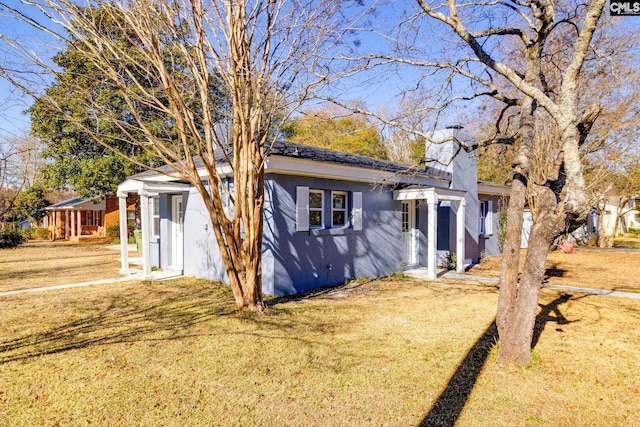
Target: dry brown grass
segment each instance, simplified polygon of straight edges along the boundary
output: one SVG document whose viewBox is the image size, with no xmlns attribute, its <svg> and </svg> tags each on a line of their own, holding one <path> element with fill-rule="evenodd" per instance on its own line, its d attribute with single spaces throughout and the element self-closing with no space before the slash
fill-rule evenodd
<svg viewBox="0 0 640 427">
<path fill-rule="evenodd" d="M 570 295 L 543 290 L 533 366 L 522 370 L 496 365 L 493 324 L 497 295 L 495 286 L 473 282 L 426 282 L 395 278 L 353 283 L 317 294 L 271 300 L 265 317 L 235 310 L 228 287 L 190 279 L 159 283 L 145 282 L 81 288 L 3 298 L 0 331 L 0 425 L 120 425 L 391 426 L 444 425 L 473 426 L 623 426 L 640 424 L 639 377 L 640 301 L 600 296 Z"/>
<path fill-rule="evenodd" d="M 546 280 L 549 284 L 588 288 L 602 289 L 640 293 L 640 251 L 630 252 L 620 252 L 613 250 L 577 247 L 575 253 L 568 254 L 558 250 L 550 252 L 547 262 Z M 499 277 L 501 256 L 489 257 L 485 262 L 474 267 L 470 270 L 470 274 L 493 277 Z M 523 250 L 520 263 L 524 263 L 524 257 L 525 251 Z"/>
<path fill-rule="evenodd" d="M 62 242 L 45 242 L 29 243 L 17 248 L 7 249 L 0 249 L 0 292 L 5 291 L 38 287 L 44 287 L 70 283 L 77 283 L 101 279 L 119 277 L 119 263 L 115 260 L 120 256 L 119 251 L 110 249 L 109 245 L 92 243 L 72 243 Z"/>
<path fill-rule="evenodd" d="M 622 248 L 639 249 L 640 251 L 640 236 L 635 235 L 631 234 L 628 234 L 624 236 L 619 236 L 615 238 L 614 247 L 618 248 Z"/>
<path fill-rule="evenodd" d="M 481 282 L 445 280 L 426 282 L 399 277 L 349 283 L 344 286 L 296 297 L 271 299 L 265 316 L 235 310 L 229 287 L 193 279 L 164 282 L 132 282 L 0 297 L 0 425 L 90 425 L 113 426 L 130 425 L 381 426 L 452 425 L 465 426 L 640 426 L 640 349 L 640 300 L 542 290 L 532 366 L 524 370 L 496 365 L 494 321 L 497 298 L 497 286 Z M 580 251 L 574 255 L 554 253 L 549 262 L 564 273 L 559 279 L 576 282 L 582 276 L 571 269 L 583 268 L 582 255 L 599 260 L 602 269 L 580 273 L 590 281 L 626 270 L 634 260 L 610 253 Z M 40 262 L 42 255 L 27 250 L 19 260 L 22 266 Z M 494 258 L 481 266 L 488 275 L 498 264 Z M 84 246 L 80 254 L 93 253 Z"/>
</svg>

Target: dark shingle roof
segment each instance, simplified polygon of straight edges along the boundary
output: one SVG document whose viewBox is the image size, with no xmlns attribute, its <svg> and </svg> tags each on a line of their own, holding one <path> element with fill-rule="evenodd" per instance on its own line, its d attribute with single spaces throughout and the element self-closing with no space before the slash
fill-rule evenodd
<svg viewBox="0 0 640 427">
<path fill-rule="evenodd" d="M 421 166 L 414 166 L 353 154 L 317 147 L 293 143 L 286 141 L 275 141 L 270 155 L 275 155 L 339 164 L 395 173 L 402 173 L 440 178 L 446 179 L 451 177 L 449 173 L 429 167 Z"/>
<path fill-rule="evenodd" d="M 445 179 L 450 179 L 452 174 L 426 166 L 413 166 L 384 160 L 317 147 L 289 142 L 281 140 L 277 140 L 273 144 L 271 148 L 270 156 L 279 156 L 309 160 L 351 166 L 380 171 L 403 174 Z M 130 178 L 137 179 L 156 176 L 158 173 L 154 171 L 145 171 L 134 175 Z M 168 164 L 156 169 L 170 175 L 173 170 Z M 223 163 L 225 160 L 221 153 L 217 153 L 216 160 Z M 195 158 L 196 167 L 203 167 L 200 158 Z"/>
</svg>

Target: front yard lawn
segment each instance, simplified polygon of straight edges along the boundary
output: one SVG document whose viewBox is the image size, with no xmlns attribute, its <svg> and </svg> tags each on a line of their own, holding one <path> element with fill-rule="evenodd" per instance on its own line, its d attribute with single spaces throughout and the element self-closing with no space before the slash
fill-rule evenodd
<svg viewBox="0 0 640 427">
<path fill-rule="evenodd" d="M 0 425 L 325 426 L 413 426 L 420 425 L 495 426 L 615 426 L 640 425 L 640 348 L 640 301 L 592 295 L 569 295 L 543 289 L 533 366 L 523 370 L 496 365 L 493 328 L 497 295 L 497 287 L 485 283 L 448 281 L 424 282 L 400 277 L 357 282 L 305 297 L 272 300 L 265 316 L 235 310 L 228 287 L 192 278 L 165 282 L 132 282 L 3 297 L 0 323 Z"/>
<path fill-rule="evenodd" d="M 16 248 L 6 249 L 0 249 L 0 292 L 22 289 L 77 283 L 95 280 L 120 277 L 119 271 L 120 265 L 118 260 L 120 252 L 103 243 L 72 243 L 61 241 L 55 242 L 42 242 L 28 243 Z"/>
<path fill-rule="evenodd" d="M 550 284 L 584 288 L 591 288 L 640 293 L 640 251 L 626 252 L 577 246 L 575 253 L 568 254 L 558 250 L 550 252 L 546 264 L 547 268 L 545 280 Z M 499 277 L 501 257 L 497 256 L 490 258 L 485 262 L 473 267 L 469 273 L 475 275 L 493 277 Z M 523 250 L 521 258 L 521 263 L 525 262 Z"/>
</svg>

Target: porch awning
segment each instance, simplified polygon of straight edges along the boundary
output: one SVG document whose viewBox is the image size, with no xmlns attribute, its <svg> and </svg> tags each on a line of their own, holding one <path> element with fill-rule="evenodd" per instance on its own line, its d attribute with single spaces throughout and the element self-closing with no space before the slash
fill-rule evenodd
<svg viewBox="0 0 640 427">
<path fill-rule="evenodd" d="M 156 195 L 160 193 L 170 193 L 188 191 L 189 189 L 189 184 L 173 182 L 162 182 L 131 179 L 126 180 L 118 186 L 117 193 L 118 197 L 125 197 L 130 193 L 136 193 L 140 195 L 148 195 L 146 196 Z"/>
<path fill-rule="evenodd" d="M 428 205 L 427 226 L 427 264 L 428 278 L 432 280 L 436 279 L 437 248 L 436 244 L 437 240 L 438 206 L 438 201 L 448 201 L 453 202 L 452 207 L 456 213 L 456 271 L 464 274 L 465 244 L 465 199 L 466 191 L 432 187 L 412 186 L 406 188 L 393 191 L 394 200 L 404 201 L 421 200 L 426 200 Z"/>
<path fill-rule="evenodd" d="M 441 200 L 450 201 L 463 201 L 465 197 L 466 192 L 461 190 L 456 190 L 432 187 L 420 187 L 416 186 L 414 187 L 409 187 L 404 189 L 396 190 L 393 193 L 394 200 L 426 200 L 434 203 Z"/>
<path fill-rule="evenodd" d="M 119 199 L 120 220 L 121 256 L 121 274 L 129 274 L 128 258 L 126 216 L 126 198 L 129 193 L 137 193 L 140 197 L 142 245 L 143 271 L 143 278 L 148 278 L 151 274 L 149 247 L 150 219 L 149 203 L 150 197 L 154 197 L 161 193 L 176 193 L 189 191 L 190 186 L 186 183 L 176 182 L 168 182 L 161 178 L 160 181 L 141 179 L 128 179 L 118 186 L 117 195 Z"/>
</svg>

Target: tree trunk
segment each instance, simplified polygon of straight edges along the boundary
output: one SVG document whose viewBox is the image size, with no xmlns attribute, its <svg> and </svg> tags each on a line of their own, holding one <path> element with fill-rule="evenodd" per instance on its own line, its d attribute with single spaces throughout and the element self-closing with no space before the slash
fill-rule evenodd
<svg viewBox="0 0 640 427">
<path fill-rule="evenodd" d="M 244 281 L 245 291 L 244 296 L 245 294 L 244 306 L 252 311 L 261 312 L 264 310 L 264 306 L 262 292 L 262 277 L 261 273 L 262 265 L 262 257 L 260 254 L 259 259 L 254 259 L 252 263 L 252 268 L 248 270 Z"/>
<path fill-rule="evenodd" d="M 517 287 L 522 229 L 523 213 L 527 198 L 527 177 L 529 169 L 529 161 L 534 139 L 534 120 L 533 113 L 535 106 L 531 98 L 525 96 L 520 107 L 520 123 L 519 136 L 520 146 L 514 161 L 514 171 L 507 213 L 507 231 L 503 251 L 500 281 L 499 298 L 496 319 L 499 336 L 503 335 L 514 310 L 518 291 Z"/>
<path fill-rule="evenodd" d="M 623 214 L 623 205 L 629 200 L 618 200 L 616 207 L 614 224 L 612 230 L 612 234 L 608 236 L 605 232 L 600 233 L 598 242 L 598 246 L 602 248 L 609 248 L 613 247 L 620 223 L 620 219 Z"/>
<path fill-rule="evenodd" d="M 603 248 L 609 248 L 613 247 L 614 241 L 614 237 L 603 234 L 598 235 L 598 247 Z"/>
<path fill-rule="evenodd" d="M 521 244 L 523 212 L 527 196 L 527 184 L 525 175 L 516 173 L 512 181 L 507 213 L 507 232 L 502 254 L 502 259 L 498 305 L 496 319 L 499 336 L 502 336 L 511 317 L 515 308 L 515 304 L 517 293 L 517 284 Z"/>
<path fill-rule="evenodd" d="M 252 223 L 247 227 L 241 227 L 237 211 L 232 219 L 226 218 L 224 209 L 221 203 L 222 196 L 214 197 L 211 193 L 222 190 L 215 184 L 211 185 L 211 190 L 201 182 L 195 186 L 204 201 L 208 211 L 214 233 L 220 252 L 220 257 L 224 266 L 234 298 L 235 303 L 238 308 L 247 308 L 252 311 L 262 312 L 264 308 L 262 289 L 262 248 L 264 221 L 262 214 L 263 202 L 263 170 L 257 170 L 258 194 L 254 201 Z M 244 228 L 244 238 L 242 238 L 240 230 Z M 236 205 L 236 210 L 241 208 Z"/>
<path fill-rule="evenodd" d="M 546 269 L 546 260 L 552 241 L 558 230 L 558 225 L 562 223 L 563 213 L 557 214 L 558 206 L 555 193 L 547 187 L 537 186 L 537 212 L 532 227 L 521 279 L 517 291 L 514 308 L 506 322 L 502 326 L 498 359 L 499 364 L 513 362 L 519 365 L 529 365 L 531 360 L 531 346 L 537 312 L 539 293 Z"/>
</svg>

